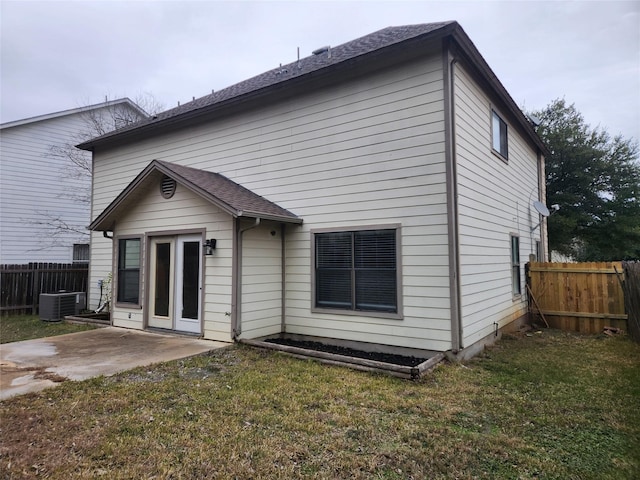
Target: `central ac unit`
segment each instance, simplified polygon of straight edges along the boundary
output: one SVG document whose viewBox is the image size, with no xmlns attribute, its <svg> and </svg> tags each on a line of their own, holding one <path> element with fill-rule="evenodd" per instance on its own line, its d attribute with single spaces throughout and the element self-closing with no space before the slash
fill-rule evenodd
<svg viewBox="0 0 640 480">
<path fill-rule="evenodd" d="M 78 314 L 85 308 L 86 302 L 86 294 L 83 292 L 70 292 L 68 293 L 46 294 L 40 294 L 39 303 L 40 319 L 44 321 L 61 321 L 65 316 Z"/>
</svg>

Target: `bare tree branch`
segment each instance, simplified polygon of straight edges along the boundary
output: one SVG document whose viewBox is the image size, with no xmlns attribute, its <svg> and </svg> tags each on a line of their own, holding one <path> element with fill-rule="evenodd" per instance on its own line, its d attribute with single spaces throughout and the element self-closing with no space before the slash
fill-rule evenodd
<svg viewBox="0 0 640 480">
<path fill-rule="evenodd" d="M 90 205 L 91 193 L 92 158 L 90 153 L 76 148 L 75 145 L 127 126 L 144 118 L 140 112 L 124 103 L 119 103 L 103 107 L 88 109 L 80 114 L 82 125 L 81 129 L 64 143 L 52 144 L 44 156 L 54 161 L 53 163 L 61 165 L 59 172 L 61 182 L 70 179 L 77 180 L 77 187 L 57 195 L 57 198 L 63 198 L 76 205 Z M 63 245 L 69 235 L 79 236 L 88 240 L 89 233 L 85 225 L 75 225 L 71 224 L 59 214 L 44 210 L 35 211 L 37 219 L 31 223 L 38 226 L 43 236 L 48 239 L 46 247 Z M 154 114 L 164 109 L 151 94 L 146 93 L 136 97 L 136 103 L 141 109 L 150 114 Z M 105 96 L 105 104 L 110 100 Z"/>
<path fill-rule="evenodd" d="M 32 249 L 31 251 L 39 251 L 48 249 L 52 247 L 64 246 L 68 246 L 68 236 L 71 234 L 76 235 L 80 238 L 77 243 L 83 243 L 82 239 L 88 240 L 89 233 L 85 225 L 75 225 L 69 223 L 59 215 L 54 214 L 46 211 L 38 211 L 39 220 L 30 221 L 29 224 L 37 226 L 42 236 L 46 238 L 48 242 L 44 242 L 41 248 Z"/>
</svg>

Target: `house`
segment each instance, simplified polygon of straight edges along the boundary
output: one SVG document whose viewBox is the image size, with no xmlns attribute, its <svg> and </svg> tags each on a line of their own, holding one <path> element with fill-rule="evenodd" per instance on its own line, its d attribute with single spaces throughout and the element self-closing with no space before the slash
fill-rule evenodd
<svg viewBox="0 0 640 480">
<path fill-rule="evenodd" d="M 112 325 L 136 329 L 166 329 L 223 341 L 256 339 L 283 334 L 396 353 L 449 352 L 470 356 L 504 329 L 527 317 L 524 266 L 530 255 L 546 248 L 546 225 L 531 203 L 544 200 L 544 144 L 457 22 L 390 27 L 336 47 L 324 47 L 307 57 L 193 101 L 126 128 L 78 145 L 93 152 L 94 171 L 90 281 L 92 305 L 99 303 L 98 280 L 114 276 Z"/>
<path fill-rule="evenodd" d="M 87 262 L 89 257 L 89 235 L 86 229 L 90 220 L 90 155 L 73 148 L 75 144 L 87 138 L 88 123 L 99 122 L 102 128 L 109 129 L 124 125 L 128 120 L 145 118 L 146 114 L 131 100 L 125 98 L 0 124 L 0 264 L 23 264 L 31 262 L 51 262 L 56 263 Z M 70 157 L 81 164 L 75 166 Z"/>
</svg>

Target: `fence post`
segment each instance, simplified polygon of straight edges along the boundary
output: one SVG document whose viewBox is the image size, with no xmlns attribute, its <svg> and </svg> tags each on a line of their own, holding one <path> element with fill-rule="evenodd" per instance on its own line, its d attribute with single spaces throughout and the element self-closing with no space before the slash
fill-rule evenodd
<svg viewBox="0 0 640 480">
<path fill-rule="evenodd" d="M 622 263 L 624 275 L 621 283 L 624 294 L 625 309 L 628 316 L 627 325 L 628 332 L 632 339 L 640 344 L 640 262 L 627 261 Z"/>
<path fill-rule="evenodd" d="M 29 266 L 32 270 L 31 294 L 32 316 L 36 314 L 37 305 L 36 304 L 36 294 L 38 283 L 38 263 L 30 263 Z"/>
</svg>

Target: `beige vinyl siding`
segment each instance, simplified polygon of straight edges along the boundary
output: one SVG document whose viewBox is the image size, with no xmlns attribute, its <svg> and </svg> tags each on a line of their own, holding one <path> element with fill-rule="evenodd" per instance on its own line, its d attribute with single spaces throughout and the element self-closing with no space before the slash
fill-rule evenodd
<svg viewBox="0 0 640 480">
<path fill-rule="evenodd" d="M 129 155 L 126 148 L 117 148 L 104 153 L 95 151 L 93 159 L 93 174 L 94 182 L 92 186 L 91 219 L 94 220 L 146 166 L 154 158 L 145 156 L 139 157 Z M 106 280 L 112 272 L 113 241 L 104 238 L 103 232 L 91 232 L 91 252 L 89 272 L 89 304 L 93 308 L 97 307 L 99 298 L 99 290 L 97 286 L 98 280 Z"/>
<path fill-rule="evenodd" d="M 304 225 L 287 227 L 286 247 L 285 302 L 286 328 L 288 332 L 446 351 L 451 345 L 448 281 L 447 214 L 445 188 L 443 84 L 441 56 L 439 51 L 428 57 L 254 110 L 96 154 L 96 184 L 94 194 L 93 218 L 154 158 L 220 173 L 304 218 Z M 402 225 L 403 320 L 311 312 L 311 275 L 310 228 L 394 224 Z M 111 260 L 98 249 L 95 261 L 106 265 Z M 275 310 L 266 314 L 275 321 Z M 97 281 L 92 272 L 92 285 Z"/>
<path fill-rule="evenodd" d="M 250 339 L 279 333 L 281 329 L 282 315 L 282 249 L 280 225 L 267 223 L 256 228 L 243 232 L 243 238 L 241 288 L 242 295 L 241 302 L 241 333 L 240 338 Z"/>
<path fill-rule="evenodd" d="M 90 232 L 90 246 L 89 279 L 88 286 L 89 290 L 87 299 L 88 309 L 94 310 L 103 302 L 107 296 L 113 298 L 112 279 L 112 270 L 113 240 L 104 237 L 102 232 Z M 103 281 L 104 289 L 101 297 L 100 289 L 98 286 L 98 281 Z"/>
<path fill-rule="evenodd" d="M 538 188 L 536 152 L 521 136 L 507 116 L 498 108 L 494 107 L 508 124 L 508 164 L 491 151 L 491 101 L 459 63 L 455 68 L 454 82 L 455 118 L 455 142 L 457 164 L 461 294 L 463 345 L 468 346 L 493 332 L 497 321 L 500 328 L 526 312 L 526 300 L 524 292 L 524 265 L 535 248 L 535 239 L 529 231 L 537 222 L 537 215 L 533 215 L 531 204 L 537 197 Z M 513 297 L 510 254 L 510 233 L 520 237 L 521 282 L 523 293 L 520 297 Z"/>
<path fill-rule="evenodd" d="M 168 236 L 167 232 L 182 233 L 186 230 L 197 228 L 206 228 L 205 238 L 217 238 L 217 247 L 214 255 L 204 257 L 203 309 L 204 325 L 204 337 L 208 339 L 227 341 L 231 340 L 230 329 L 231 292 L 232 218 L 228 215 L 182 186 L 178 184 L 173 198 L 165 199 L 161 196 L 158 181 L 153 181 L 144 190 L 140 199 L 117 224 L 115 232 L 116 236 L 143 235 L 150 238 L 156 232 L 162 232 L 163 237 Z M 115 326 L 139 329 L 143 328 L 143 313 L 139 307 L 113 306 L 112 320 Z M 142 278 L 140 305 L 147 305 L 145 279 L 143 273 Z M 143 238 L 142 272 L 147 273 L 147 259 L 146 242 Z"/>
</svg>

